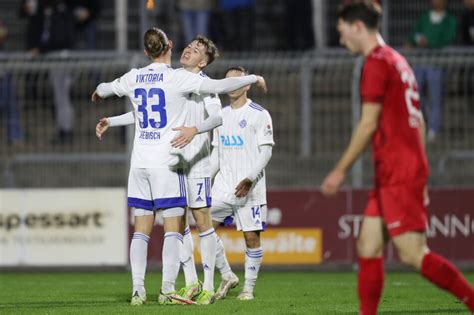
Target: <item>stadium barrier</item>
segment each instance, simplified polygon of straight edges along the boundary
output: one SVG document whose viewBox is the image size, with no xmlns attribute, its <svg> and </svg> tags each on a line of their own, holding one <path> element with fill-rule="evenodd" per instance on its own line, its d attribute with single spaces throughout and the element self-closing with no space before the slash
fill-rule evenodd
<svg viewBox="0 0 474 315">
<path fill-rule="evenodd" d="M 128 262 L 128 236 L 127 231 L 128 219 L 126 211 L 126 194 L 123 188 L 76 189 L 22 189 L 0 190 L 0 267 L 65 267 L 126 266 Z"/>
</svg>

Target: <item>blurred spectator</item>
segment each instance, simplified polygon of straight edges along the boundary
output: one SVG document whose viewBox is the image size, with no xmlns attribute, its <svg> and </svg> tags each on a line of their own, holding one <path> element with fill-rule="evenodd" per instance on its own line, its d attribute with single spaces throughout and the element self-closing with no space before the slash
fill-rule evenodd
<svg viewBox="0 0 474 315">
<path fill-rule="evenodd" d="M 23 139 L 20 121 L 20 115 L 17 106 L 16 93 L 12 82 L 11 73 L 1 70 L 0 71 L 0 112 L 2 112 L 3 120 L 6 120 L 8 142 L 12 144 L 18 143 Z M 2 21 L 0 19 L 0 54 L 3 50 L 8 32 Z"/>
<path fill-rule="evenodd" d="M 184 39 L 184 43 L 191 43 L 193 38 L 197 35 L 200 34 L 204 36 L 208 36 L 209 30 L 209 20 L 213 4 L 213 0 L 178 0 L 178 2 L 183 30 Z"/>
<path fill-rule="evenodd" d="M 464 9 L 463 14 L 461 20 L 461 24 L 460 29 L 462 37 L 462 44 L 468 46 L 474 46 L 474 0 L 464 0 Z M 468 107 L 471 113 L 474 113 L 474 108 L 472 98 L 474 95 L 474 67 L 469 66 L 464 69 L 465 73 L 466 81 L 467 92 L 470 97 L 468 99 Z"/>
<path fill-rule="evenodd" d="M 8 33 L 7 29 L 3 23 L 2 19 L 1 21 L 0 19 L 0 51 L 3 51 L 4 49 L 6 38 L 6 37 Z"/>
<path fill-rule="evenodd" d="M 63 50 L 72 49 L 74 42 L 74 19 L 73 8 L 71 2 L 66 0 L 22 0 L 20 10 L 21 16 L 27 17 L 27 48 L 34 56 L 41 54 Z M 56 120 L 57 133 L 52 143 L 59 144 L 73 143 L 74 111 L 70 96 L 70 92 L 72 81 L 71 74 L 63 69 L 58 68 L 51 70 L 49 74 L 53 90 Z"/>
<path fill-rule="evenodd" d="M 447 11 L 447 0 L 432 0 L 432 8 L 421 15 L 416 22 L 414 29 L 410 36 L 410 44 L 418 48 L 441 48 L 452 44 L 456 37 L 456 18 Z M 428 103 L 422 100 L 423 109 L 427 112 L 428 122 L 428 142 L 434 142 L 440 130 L 441 125 L 443 86 L 443 70 L 440 66 L 426 65 L 419 65 L 414 67 L 415 74 L 421 95 L 426 85 L 428 97 Z"/>
<path fill-rule="evenodd" d="M 73 10 L 75 21 L 76 48 L 80 49 L 93 50 L 97 48 L 97 19 L 100 14 L 101 10 L 101 0 L 74 0 L 70 2 L 72 2 Z"/>
<path fill-rule="evenodd" d="M 461 24 L 462 44 L 465 45 L 474 45 L 474 0 L 464 0 L 464 9 L 463 14 L 461 20 Z"/>
<path fill-rule="evenodd" d="M 300 0 L 296 1 L 290 0 L 285 0 L 286 27 L 287 31 L 287 45 L 286 49 L 291 50 L 303 50 L 312 49 L 314 46 L 313 17 L 312 0 Z"/>
<path fill-rule="evenodd" d="M 236 51 L 241 49 L 252 50 L 254 38 L 255 14 L 255 0 L 219 0 L 219 8 L 221 12 L 221 16 L 220 18 L 222 26 L 221 28 L 222 34 L 221 42 L 224 50 Z"/>
</svg>

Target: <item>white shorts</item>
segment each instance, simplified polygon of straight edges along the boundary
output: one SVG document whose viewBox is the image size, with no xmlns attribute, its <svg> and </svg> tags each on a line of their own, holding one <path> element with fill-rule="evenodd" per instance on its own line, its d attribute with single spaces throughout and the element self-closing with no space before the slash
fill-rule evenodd
<svg viewBox="0 0 474 315">
<path fill-rule="evenodd" d="M 213 221 L 219 222 L 223 225 L 231 225 L 235 220 L 236 226 L 238 231 L 264 231 L 266 227 L 267 205 L 254 205 L 236 206 L 219 200 L 215 200 L 211 208 L 211 216 Z"/>
<path fill-rule="evenodd" d="M 185 177 L 182 170 L 172 171 L 165 168 L 130 168 L 128 184 L 128 206 L 148 210 L 164 209 L 187 206 Z"/>
<path fill-rule="evenodd" d="M 211 205 L 211 191 L 210 178 L 205 177 L 203 178 L 187 178 L 187 189 L 188 203 L 188 207 L 197 209 L 202 208 L 209 208 Z"/>
</svg>

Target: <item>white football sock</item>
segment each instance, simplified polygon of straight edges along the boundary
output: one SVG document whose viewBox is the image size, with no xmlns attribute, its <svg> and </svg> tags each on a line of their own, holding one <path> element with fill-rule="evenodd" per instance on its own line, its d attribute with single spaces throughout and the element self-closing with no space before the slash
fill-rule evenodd
<svg viewBox="0 0 474 315">
<path fill-rule="evenodd" d="M 227 260 L 223 243 L 221 238 L 217 236 L 217 240 L 216 257 L 215 266 L 217 267 L 221 274 L 222 278 L 229 278 L 232 272 L 231 268 Z"/>
<path fill-rule="evenodd" d="M 144 282 L 147 262 L 147 253 L 148 245 L 150 237 L 142 233 L 135 232 L 133 235 L 130 247 L 130 259 L 132 275 L 133 289 L 132 295 L 137 290 L 141 297 L 145 294 Z"/>
<path fill-rule="evenodd" d="M 180 258 L 182 247 L 183 241 L 183 237 L 180 233 L 176 232 L 167 232 L 164 236 L 164 241 L 162 253 L 162 261 L 163 265 L 162 270 L 162 286 L 161 290 L 163 293 L 167 293 L 175 291 L 175 282 L 179 272 L 180 264 Z"/>
<path fill-rule="evenodd" d="M 244 286 L 243 291 L 249 292 L 253 292 L 254 287 L 258 276 L 258 272 L 263 258 L 263 253 L 262 246 L 258 248 L 247 248 L 246 252 L 245 261 L 245 282 Z"/>
<path fill-rule="evenodd" d="M 216 255 L 217 241 L 215 232 L 213 227 L 211 229 L 199 234 L 200 238 L 201 252 L 202 262 L 204 274 L 204 278 L 203 289 L 209 291 L 214 291 L 214 272 L 216 260 Z"/>
<path fill-rule="evenodd" d="M 194 259 L 194 244 L 191 232 L 189 226 L 187 226 L 184 232 L 182 249 L 181 256 L 181 263 L 185 277 L 186 286 L 196 283 L 198 280 Z"/>
</svg>

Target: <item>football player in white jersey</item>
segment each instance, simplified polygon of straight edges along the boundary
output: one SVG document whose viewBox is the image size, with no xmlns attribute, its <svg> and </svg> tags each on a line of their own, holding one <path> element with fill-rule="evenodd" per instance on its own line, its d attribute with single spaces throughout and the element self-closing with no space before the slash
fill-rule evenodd
<svg viewBox="0 0 474 315">
<path fill-rule="evenodd" d="M 176 70 L 171 68 L 171 52 L 173 45 L 164 32 L 157 28 L 150 28 L 144 35 L 145 54 L 152 60 L 151 65 L 138 69 L 133 69 L 112 82 L 99 84 L 91 97 L 94 102 L 110 96 L 128 96 L 134 108 L 135 126 L 135 137 L 128 186 L 128 206 L 134 209 L 135 223 L 135 232 L 132 239 L 130 251 L 133 285 L 131 305 L 140 305 L 146 302 L 146 292 L 144 286 L 144 280 L 146 267 L 147 247 L 154 221 L 154 210 L 163 210 L 164 223 L 163 268 L 162 286 L 159 298 L 159 304 L 194 304 L 196 303 L 177 294 L 175 290 L 175 282 L 179 269 L 183 236 L 180 232 L 183 225 L 184 208 L 187 204 L 185 177 L 182 170 L 174 170 L 178 157 L 172 150 L 171 142 L 177 135 L 173 129 L 184 125 L 187 116 L 186 97 L 189 93 L 227 93 L 253 82 L 266 91 L 264 78 L 255 75 L 245 77 L 241 80 L 214 80 L 180 69 Z"/>
<path fill-rule="evenodd" d="M 201 257 L 204 274 L 204 281 L 200 294 L 200 283 L 197 276 L 194 260 L 194 248 L 193 239 L 186 219 L 182 251 L 182 265 L 185 276 L 186 286 L 179 291 L 181 295 L 194 300 L 200 304 L 211 304 L 214 300 L 214 275 L 217 241 L 210 214 L 211 198 L 210 163 L 210 139 L 208 131 L 222 124 L 221 110 L 222 106 L 219 97 L 215 94 L 190 94 L 188 98 L 188 115 L 185 126 L 174 129 L 181 134 L 171 142 L 173 146 L 181 148 L 185 146 L 184 155 L 188 193 L 188 207 L 191 211 L 199 232 Z M 183 51 L 180 60 L 181 65 L 187 70 L 205 76 L 202 70 L 211 63 L 218 55 L 218 50 L 214 43 L 204 36 L 197 36 Z"/>
<path fill-rule="evenodd" d="M 237 298 L 241 300 L 250 300 L 254 298 L 253 292 L 263 254 L 263 250 L 260 243 L 260 232 L 265 229 L 266 213 L 266 197 L 265 168 L 271 157 L 274 144 L 272 121 L 269 112 L 259 105 L 247 98 L 247 92 L 251 86 L 247 86 L 228 94 L 232 103 L 222 110 L 223 125 L 214 129 L 213 148 L 211 156 L 211 175 L 216 174 L 212 189 L 213 201 L 211 213 L 215 230 L 220 225 L 229 223 L 229 219 L 234 220 L 238 230 L 242 230 L 246 244 L 245 269 L 245 282 L 242 290 Z M 223 278 L 216 294 L 217 299 L 224 298 L 230 289 L 237 286 L 239 280 L 232 271 L 226 259 L 222 240 L 218 238 L 216 265 Z M 247 74 L 245 69 L 238 67 L 227 70 L 226 77 L 240 77 Z"/>
<path fill-rule="evenodd" d="M 185 126 L 172 129 L 181 133 L 172 141 L 172 145 L 180 148 L 185 147 L 183 155 L 188 197 L 188 207 L 191 211 L 196 223 L 201 241 L 200 245 L 204 276 L 203 285 L 198 279 L 194 261 L 194 242 L 186 219 L 184 232 L 181 262 L 185 276 L 186 286 L 179 290 L 179 294 L 195 301 L 199 304 L 211 304 L 214 299 L 214 272 L 217 242 L 210 214 L 211 195 L 210 174 L 210 140 L 208 131 L 222 124 L 221 111 L 222 107 L 219 97 L 215 94 L 191 94 L 187 96 L 187 106 L 188 113 Z M 218 57 L 218 50 L 214 43 L 204 36 L 198 35 L 192 41 L 183 51 L 180 62 L 184 69 L 205 76 L 202 70 Z M 132 111 L 122 116 L 116 116 L 101 119 L 96 128 L 97 135 L 100 139 L 111 123 L 115 126 L 134 123 L 134 116 Z"/>
</svg>

